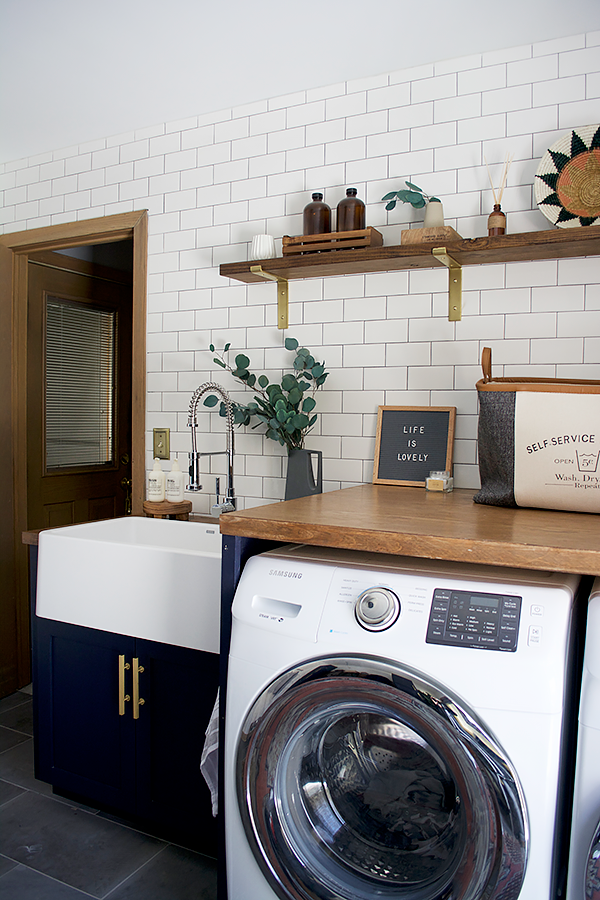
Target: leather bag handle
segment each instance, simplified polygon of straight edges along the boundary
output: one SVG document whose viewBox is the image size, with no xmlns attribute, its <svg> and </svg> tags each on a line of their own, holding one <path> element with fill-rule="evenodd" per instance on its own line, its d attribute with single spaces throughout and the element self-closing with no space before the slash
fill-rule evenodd
<svg viewBox="0 0 600 900">
<path fill-rule="evenodd" d="M 488 383 L 492 377 L 491 373 L 492 359 L 492 352 L 490 347 L 484 347 L 482 351 L 482 357 L 481 361 L 483 374 L 483 379 L 484 383 Z"/>
</svg>

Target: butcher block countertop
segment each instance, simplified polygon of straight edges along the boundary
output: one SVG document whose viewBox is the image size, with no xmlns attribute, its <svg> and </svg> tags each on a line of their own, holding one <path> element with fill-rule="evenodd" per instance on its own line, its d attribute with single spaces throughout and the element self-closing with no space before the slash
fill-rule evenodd
<svg viewBox="0 0 600 900">
<path fill-rule="evenodd" d="M 451 560 L 538 570 L 600 575 L 600 515 L 531 509 L 513 509 L 480 505 L 473 502 L 474 490 L 458 489 L 450 493 L 432 492 L 416 487 L 366 484 L 354 487 L 223 515 L 219 519 L 222 534 L 433 559 Z"/>
</svg>

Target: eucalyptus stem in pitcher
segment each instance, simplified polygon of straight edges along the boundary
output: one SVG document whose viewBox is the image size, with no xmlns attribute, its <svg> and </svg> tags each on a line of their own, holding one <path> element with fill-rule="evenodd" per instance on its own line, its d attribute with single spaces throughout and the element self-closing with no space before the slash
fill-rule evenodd
<svg viewBox="0 0 600 900">
<path fill-rule="evenodd" d="M 230 349 L 230 343 L 226 344 L 222 353 L 218 353 L 212 343 L 209 349 L 218 355 L 212 359 L 218 366 L 229 371 L 234 378 L 245 386 L 256 391 L 252 402 L 245 405 L 232 400 L 234 424 L 248 426 L 254 420 L 253 429 L 261 425 L 266 426 L 266 437 L 292 449 L 303 449 L 305 436 L 310 432 L 318 417 L 313 411 L 316 406 L 315 393 L 324 383 L 329 373 L 325 371 L 325 364 L 316 360 L 307 348 L 300 348 L 299 343 L 295 338 L 285 338 L 285 349 L 295 352 L 293 372 L 284 374 L 279 383 L 273 382 L 264 374 L 257 376 L 249 370 L 250 360 L 244 353 L 235 356 L 235 367 L 227 362 L 224 356 Z M 205 398 L 204 405 L 211 408 L 219 404 L 219 398 L 212 393 Z M 226 416 L 225 404 L 221 402 L 219 412 L 221 416 Z"/>
</svg>

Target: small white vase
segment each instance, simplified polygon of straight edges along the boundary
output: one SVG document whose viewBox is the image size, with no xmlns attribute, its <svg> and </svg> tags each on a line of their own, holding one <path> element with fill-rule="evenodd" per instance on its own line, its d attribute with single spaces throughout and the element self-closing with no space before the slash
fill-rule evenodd
<svg viewBox="0 0 600 900">
<path fill-rule="evenodd" d="M 444 221 L 443 206 L 440 200 L 430 200 L 427 205 L 424 220 L 424 227 L 428 228 L 444 226 Z"/>
<path fill-rule="evenodd" d="M 257 260 L 273 258 L 276 256 L 275 246 L 273 237 L 267 234 L 261 234 L 253 236 L 250 252 L 250 260 Z"/>
</svg>

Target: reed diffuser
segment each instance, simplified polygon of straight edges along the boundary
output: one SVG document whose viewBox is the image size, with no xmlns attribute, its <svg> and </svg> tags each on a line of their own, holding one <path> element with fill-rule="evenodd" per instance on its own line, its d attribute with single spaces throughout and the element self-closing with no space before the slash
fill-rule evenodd
<svg viewBox="0 0 600 900">
<path fill-rule="evenodd" d="M 503 193 L 507 180 L 508 171 L 512 162 L 513 156 L 507 154 L 505 159 L 499 188 L 497 194 L 494 186 L 487 160 L 485 161 L 492 190 L 494 202 L 493 210 L 488 219 L 488 235 L 491 236 L 505 234 L 506 230 L 506 216 L 501 207 L 501 201 Z"/>
</svg>

